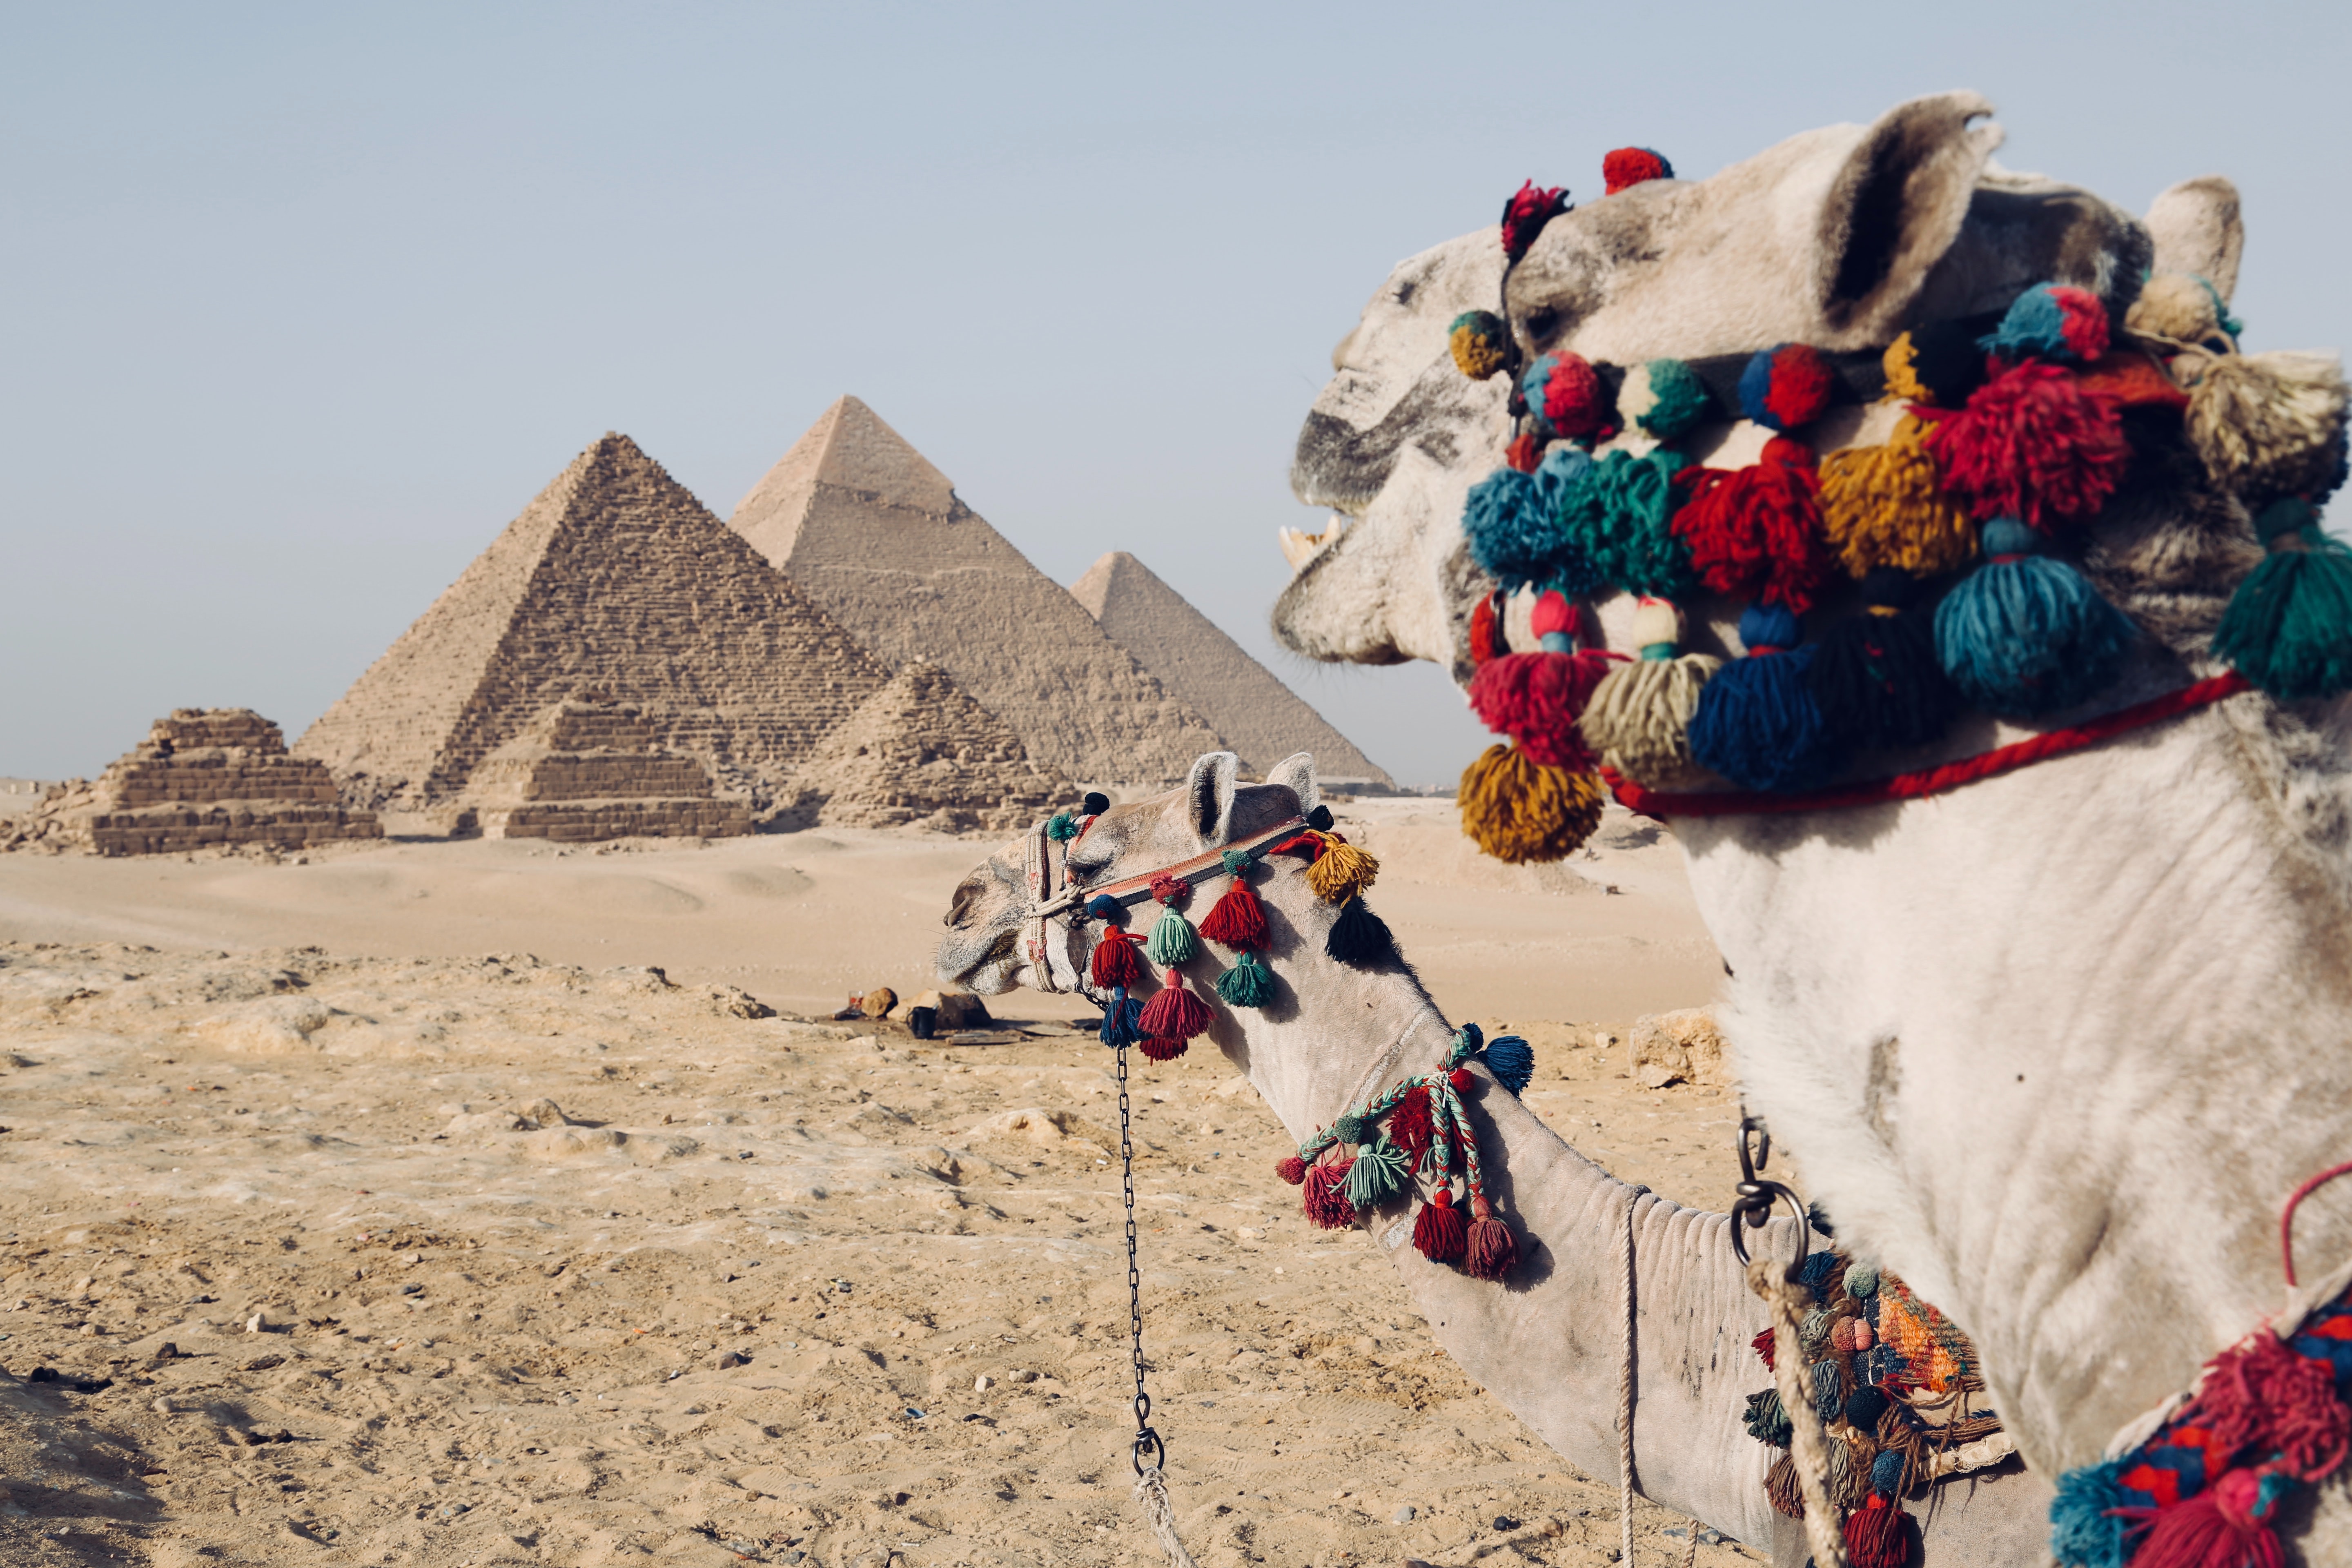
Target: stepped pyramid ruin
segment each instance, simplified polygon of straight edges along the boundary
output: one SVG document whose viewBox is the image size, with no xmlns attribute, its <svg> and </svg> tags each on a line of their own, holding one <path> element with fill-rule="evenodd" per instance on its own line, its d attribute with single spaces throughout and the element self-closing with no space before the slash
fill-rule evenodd
<svg viewBox="0 0 2352 1568">
<path fill-rule="evenodd" d="M 956 496 L 949 480 L 856 398 L 838 399 L 735 510 L 730 524 L 854 636 L 896 668 L 921 657 L 942 665 L 961 689 L 1012 728 L 1032 757 L 1087 783 L 1155 784 L 1182 778 L 1199 753 L 1223 748 L 1218 735 L 1192 707 L 1171 695 L 1072 599 Z"/>
<path fill-rule="evenodd" d="M 829 826 L 882 827 L 914 826 L 946 832 L 1016 830 L 1077 799 L 1079 789 L 1052 768 L 1032 762 L 1018 735 L 961 690 L 941 665 L 918 658 L 909 662 L 820 747 L 795 781 L 794 798 L 779 815 Z"/>
<path fill-rule="evenodd" d="M 484 837 L 583 842 L 626 837 L 732 837 L 751 831 L 750 809 L 745 800 L 717 797 L 708 769 L 697 757 L 660 748 L 646 715 L 635 708 L 599 702 L 566 700 L 551 705 L 521 734 L 495 750 L 474 772 L 462 798 Z"/>
<path fill-rule="evenodd" d="M 49 794 L 37 812 L 15 825 L 0 847 L 68 849 L 110 856 L 176 853 L 252 845 L 292 850 L 337 840 L 380 838 L 382 830 L 373 814 L 343 809 L 335 781 L 323 763 L 289 755 L 278 725 L 246 709 L 182 710 L 154 722 L 148 739 L 111 764 L 91 784 L 62 786 Z"/>
<path fill-rule="evenodd" d="M 1259 775 L 1285 758 L 1302 750 L 1315 754 L 1318 775 L 1328 784 L 1368 783 L 1393 788 L 1393 781 L 1299 697 L 1139 560 L 1126 552 L 1106 552 L 1068 591 L 1102 627 L 1167 689 L 1202 714 L 1240 756 L 1244 767 Z"/>
<path fill-rule="evenodd" d="M 346 798 L 412 811 L 449 810 L 480 763 L 556 702 L 585 697 L 635 708 L 655 744 L 701 759 L 729 790 L 763 801 L 793 774 L 818 742 L 884 684 L 890 672 L 625 437 L 608 433 L 567 467 L 302 737 L 294 752 L 326 763 L 344 779 Z"/>
</svg>

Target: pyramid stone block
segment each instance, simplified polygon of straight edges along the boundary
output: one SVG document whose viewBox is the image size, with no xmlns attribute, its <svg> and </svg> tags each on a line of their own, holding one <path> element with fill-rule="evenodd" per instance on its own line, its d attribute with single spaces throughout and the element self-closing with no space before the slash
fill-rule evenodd
<svg viewBox="0 0 2352 1568">
<path fill-rule="evenodd" d="M 625 436 L 608 434 L 576 458 L 300 739 L 294 751 L 326 763 L 345 778 L 347 796 L 413 811 L 446 810 L 481 763 L 556 702 L 583 697 L 638 707 L 660 747 L 697 756 L 730 790 L 764 799 L 790 777 L 820 740 L 884 683 L 889 671 Z"/>
<path fill-rule="evenodd" d="M 1089 783 L 1153 784 L 1182 778 L 1196 756 L 1223 745 L 1213 728 L 1118 646 L 1069 596 L 956 496 L 949 480 L 857 399 L 843 396 L 738 506 L 730 524 L 847 630 L 896 668 L 919 657 L 943 666 L 961 690 L 1009 726 L 1037 762 Z"/>
<path fill-rule="evenodd" d="M 658 722 L 636 707 L 568 700 L 551 705 L 521 734 L 495 750 L 474 772 L 462 799 L 485 837 L 585 842 L 631 837 L 733 837 L 751 831 L 751 813 L 745 800 L 718 797 L 706 766 L 697 757 L 662 748 L 656 739 Z"/>
<path fill-rule="evenodd" d="M 1239 754 L 1244 766 L 1260 775 L 1284 758 L 1302 751 L 1315 755 L 1319 776 L 1328 784 L 1368 783 L 1392 787 L 1393 781 L 1298 696 L 1156 574 L 1127 552 L 1112 552 L 1100 558 L 1069 591 L 1104 629 L 1166 688 L 1204 715 Z"/>
</svg>

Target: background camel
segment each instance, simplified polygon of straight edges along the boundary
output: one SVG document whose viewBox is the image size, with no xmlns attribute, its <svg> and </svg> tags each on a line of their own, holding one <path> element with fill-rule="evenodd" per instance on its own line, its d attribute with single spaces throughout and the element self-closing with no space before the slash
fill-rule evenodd
<svg viewBox="0 0 2352 1568">
<path fill-rule="evenodd" d="M 2046 1474 L 2095 1458 L 2118 1427 L 2189 1383 L 2202 1362 L 2280 1305 L 2277 1205 L 2296 1182 L 2352 1147 L 2352 925 L 2347 925 L 2347 763 L 2342 705 L 2294 710 L 2249 695 L 2096 750 L 1925 802 L 1821 815 L 1716 818 L 1676 823 L 1700 905 L 1731 969 L 1725 1021 L 1750 1100 L 1795 1153 L 1848 1241 L 1945 1307 L 1977 1341 L 2000 1408 L 2030 1460 Z M 1511 279 L 1507 313 L 1531 352 L 1562 348 L 1620 363 L 1807 341 L 1830 347 L 1880 342 L 1905 323 L 1997 306 L 2032 282 L 2054 279 L 2100 291 L 2117 318 L 2151 264 L 2234 286 L 2240 236 L 2234 192 L 2219 179 L 2174 187 L 2141 224 L 2087 192 L 1996 169 L 1982 100 L 1958 93 L 1903 105 L 1874 124 L 1804 134 L 1703 182 L 1644 184 L 1556 218 Z M 1489 585 L 1465 567 L 1457 521 L 1465 489 L 1496 465 L 1505 434 L 1499 385 L 1484 405 L 1421 394 L 1436 355 L 1391 397 L 1430 327 L 1386 310 L 1349 338 L 1346 366 L 1301 433 L 1295 489 L 1356 521 L 1299 570 L 1275 611 L 1276 634 L 1300 653 L 1330 659 L 1434 658 L 1460 671 L 1469 601 Z M 2147 449 L 2090 535 L 2084 566 L 2147 636 L 2117 702 L 2210 672 L 2202 653 L 2227 595 L 2258 553 L 2244 511 L 2180 447 Z M 2339 1479 L 2287 1534 L 2308 1561 L 2352 1558 L 2352 1520 Z M 1385 452 L 1341 438 L 1351 408 L 1448 409 L 1444 434 L 1398 426 Z M 2341 1197 L 2300 1222 L 2307 1276 L 2352 1248 Z M 1982 720 L 1960 726 L 1935 756 L 1975 752 L 2020 732 Z M 1728 605 L 1695 616 L 1696 644 L 1728 647 Z M 1602 626 L 1622 649 L 1629 604 L 1601 605 Z M 1717 432 L 1718 467 L 1745 460 L 1738 436 Z"/>
<path fill-rule="evenodd" d="M 1522 1262 L 1507 1285 L 1480 1281 L 1426 1259 L 1409 1244 L 1411 1205 L 1390 1205 L 1369 1227 L 1449 1354 L 1554 1448 L 1598 1479 L 1617 1473 L 1615 1415 L 1625 1331 L 1622 1230 L 1628 1201 L 1635 1203 L 1637 1352 L 1636 1459 L 1643 1495 L 1693 1515 L 1793 1568 L 1806 1560 L 1802 1528 L 1769 1509 L 1762 1482 L 1771 1452 L 1742 1428 L 1746 1398 L 1769 1380 L 1748 1342 L 1768 1321 L 1729 1247 L 1727 1216 L 1693 1210 L 1621 1184 L 1570 1147 L 1478 1067 L 1472 1099 L 1489 1191 L 1521 1229 Z M 1265 909 L 1281 994 L 1263 1010 L 1216 1008 L 1210 1039 L 1247 1075 L 1294 1139 L 1304 1139 L 1379 1089 L 1442 1062 L 1454 1034 L 1401 957 L 1360 969 L 1327 958 L 1322 944 L 1335 912 L 1308 889 L 1300 862 L 1275 858 L 1252 880 Z M 1097 886 L 1165 866 L 1280 824 L 1318 804 L 1312 760 L 1301 753 L 1276 768 L 1265 785 L 1237 787 L 1232 752 L 1200 758 L 1184 789 L 1107 812 L 1071 847 L 1072 881 Z M 2048 1488 L 2013 1469 L 2011 1474 L 1941 1487 L 1927 1510 L 1930 1563 L 2041 1563 Z M 939 973 L 991 995 L 1036 982 L 1015 935 L 1028 904 L 1018 846 L 979 867 L 954 896 Z M 1758 1245 L 1792 1250 L 1792 1225 L 1783 1219 Z"/>
</svg>

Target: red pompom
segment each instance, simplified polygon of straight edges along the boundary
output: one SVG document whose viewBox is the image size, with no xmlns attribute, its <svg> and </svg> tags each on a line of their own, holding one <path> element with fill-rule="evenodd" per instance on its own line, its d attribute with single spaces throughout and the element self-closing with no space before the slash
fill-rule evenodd
<svg viewBox="0 0 2352 1568">
<path fill-rule="evenodd" d="M 1346 1177 L 1354 1162 L 1350 1158 L 1315 1165 L 1307 1171 L 1303 1189 L 1302 1209 L 1307 1218 L 1321 1229 L 1340 1229 L 1353 1226 L 1356 1220 L 1356 1211 L 1343 1191 Z"/>
<path fill-rule="evenodd" d="M 1388 1118 L 1387 1130 L 1390 1140 L 1411 1158 L 1417 1161 L 1430 1147 L 1434 1131 L 1431 1106 L 1431 1094 L 1427 1087 L 1417 1085 L 1403 1095 Z"/>
<path fill-rule="evenodd" d="M 1538 361 L 1539 382 L 1528 390 L 1531 403 L 1539 395 L 1540 405 L 1531 409 L 1556 437 L 1572 439 L 1604 437 L 1612 427 L 1614 412 L 1612 398 L 1590 362 L 1571 351 L 1561 350 Z"/>
<path fill-rule="evenodd" d="M 2229 1469 L 2197 1496 L 2157 1510 L 2150 1528 L 2130 1560 L 2133 1568 L 2281 1568 L 2284 1558 L 2275 1535 L 2257 1511 L 2261 1509 L 2261 1476 L 2252 1468 Z"/>
<path fill-rule="evenodd" d="M 1474 1200 L 1474 1217 L 1468 1228 L 1463 1271 L 1474 1278 L 1491 1281 L 1502 1279 L 1515 1267 L 1517 1260 L 1515 1237 L 1507 1224 L 1494 1215 L 1486 1199 L 1482 1195 Z"/>
<path fill-rule="evenodd" d="M 1287 1184 L 1299 1185 L 1305 1179 L 1307 1168 L 1305 1161 L 1295 1153 L 1285 1157 L 1278 1161 L 1276 1167 L 1276 1173 Z"/>
<path fill-rule="evenodd" d="M 1475 1082 L 1475 1077 L 1465 1066 L 1453 1068 L 1448 1077 L 1448 1080 L 1456 1094 L 1468 1093 Z"/>
<path fill-rule="evenodd" d="M 1522 473 L 1533 474 L 1541 464 L 1549 441 L 1528 431 L 1514 438 L 1506 447 L 1506 460 L 1510 467 Z"/>
<path fill-rule="evenodd" d="M 1902 1568 L 1909 1553 L 1903 1510 L 1878 1495 L 1871 1495 L 1864 1505 L 1854 1510 L 1845 1521 L 1844 1534 L 1851 1568 Z"/>
<path fill-rule="evenodd" d="M 2118 485 L 2131 457 L 2116 407 L 2106 396 L 2086 390 L 2070 371 L 2038 359 L 2015 365 L 1978 389 L 1957 416 L 1936 422 L 1924 439 L 1941 472 L 1945 489 L 1979 520 L 2012 515 L 2046 532 L 2063 521 L 2081 521 L 2096 514 Z"/>
<path fill-rule="evenodd" d="M 1498 635 L 1498 619 L 1495 595 L 1481 598 L 1473 609 L 1469 635 L 1470 655 L 1474 667 L 1482 666 L 1505 649 Z"/>
<path fill-rule="evenodd" d="M 1182 1056 L 1189 1047 L 1186 1039 L 1147 1037 L 1139 1042 L 1139 1048 L 1143 1056 L 1153 1061 L 1167 1061 Z"/>
<path fill-rule="evenodd" d="M 1604 155 L 1602 165 L 1606 195 L 1613 195 L 1634 185 L 1654 180 L 1674 177 L 1671 166 L 1663 156 L 1652 150 L 1639 147 L 1628 147 L 1611 151 Z"/>
<path fill-rule="evenodd" d="M 1268 944 L 1268 933 L 1261 904 L 1243 875 L 1233 876 L 1229 887 L 1201 922 L 1198 930 L 1202 938 L 1236 951 L 1264 950 Z"/>
<path fill-rule="evenodd" d="M 1468 1233 L 1461 1212 L 1453 1206 L 1450 1194 L 1442 1188 L 1421 1208 L 1414 1224 L 1412 1240 L 1417 1250 L 1432 1262 L 1451 1263 L 1464 1258 Z"/>
<path fill-rule="evenodd" d="M 1751 1347 L 1761 1358 L 1768 1370 L 1775 1370 L 1775 1356 L 1776 1336 L 1774 1329 L 1768 1328 L 1750 1340 Z"/>
<path fill-rule="evenodd" d="M 1501 220 L 1501 241 L 1508 261 L 1516 262 L 1527 252 L 1549 219 L 1565 210 L 1567 192 L 1564 188 L 1539 188 L 1529 179 L 1507 203 Z"/>
<path fill-rule="evenodd" d="M 1183 1041 L 1205 1032 L 1214 1020 L 1211 1009 L 1187 988 L 1182 973 L 1172 969 L 1166 972 L 1164 987 L 1145 1004 L 1137 1026 L 1148 1040 L 1155 1037 L 1164 1041 Z"/>
<path fill-rule="evenodd" d="M 1192 888 L 1187 881 L 1162 872 L 1152 876 L 1150 882 L 1150 897 L 1164 905 L 1171 905 L 1188 897 Z"/>
<path fill-rule="evenodd" d="M 1092 953 L 1090 969 L 1092 984 L 1098 989 L 1132 988 L 1143 979 L 1144 970 L 1133 935 L 1122 927 L 1107 924 Z"/>
<path fill-rule="evenodd" d="M 1801 616 L 1833 573 L 1822 539 L 1819 483 L 1811 450 L 1801 443 L 1777 437 L 1767 443 L 1759 463 L 1727 473 L 1717 470 L 1696 471 L 1690 500 L 1675 514 L 1671 530 L 1688 542 L 1694 567 L 1710 589 L 1727 596 L 1779 605 Z"/>
<path fill-rule="evenodd" d="M 1512 654 L 1491 660 L 1478 669 L 1468 690 L 1471 707 L 1491 731 L 1510 736 L 1531 761 L 1539 765 L 1589 773 L 1596 764 L 1576 722 L 1601 680 L 1618 662 L 1597 651 L 1575 654 L 1548 653 Z"/>
<path fill-rule="evenodd" d="M 2338 1468 L 2352 1442 L 2352 1412 L 2337 1394 L 2332 1370 L 2326 1363 L 2301 1356 L 2270 1332 L 2260 1332 L 2212 1359 L 2192 1408 L 2200 1424 L 2211 1429 L 2207 1449 L 2222 1462 L 2248 1454 L 2260 1458 L 2275 1453 L 2285 1467 L 2306 1479 L 2317 1479 Z"/>
</svg>

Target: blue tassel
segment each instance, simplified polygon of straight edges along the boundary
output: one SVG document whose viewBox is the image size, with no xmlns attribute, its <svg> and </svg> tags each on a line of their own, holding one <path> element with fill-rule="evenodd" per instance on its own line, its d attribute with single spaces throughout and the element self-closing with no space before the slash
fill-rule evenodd
<svg viewBox="0 0 2352 1568">
<path fill-rule="evenodd" d="M 2126 1521 L 2111 1511 L 2126 1505 L 2117 1481 L 2127 1459 L 2116 1459 L 2068 1470 L 2060 1477 L 2050 1508 L 2053 1554 L 2069 1568 L 2123 1568 L 2129 1556 Z"/>
<path fill-rule="evenodd" d="M 1532 1047 L 1523 1039 L 1514 1035 L 1497 1037 L 1486 1047 L 1484 1056 L 1486 1064 L 1499 1084 L 1515 1096 L 1522 1092 L 1532 1079 L 1535 1062 Z"/>
<path fill-rule="evenodd" d="M 1891 1448 L 1880 1452 L 1872 1463 L 1869 1484 L 1872 1491 L 1879 1496 L 1893 1498 L 1901 1487 L 1906 1460 L 1903 1452 Z"/>
<path fill-rule="evenodd" d="M 1475 561 L 1507 592 L 1536 582 L 1557 586 L 1570 597 L 1585 596 L 1600 585 L 1597 572 L 1571 543 L 1562 526 L 1561 500 L 1577 476 L 1592 459 L 1580 449 L 1568 448 L 1548 455 L 1534 475 L 1501 468 L 1470 489 L 1462 522 Z"/>
<path fill-rule="evenodd" d="M 1797 618 L 1783 607 L 1758 605 L 1743 612 L 1738 631 L 1749 656 L 1725 664 L 1704 687 L 1687 731 L 1692 752 L 1698 763 L 1747 789 L 1766 791 L 1800 789 L 1818 782 L 1831 772 L 1835 759 L 1821 712 L 1804 678 L 1813 649 L 1798 646 Z"/>
<path fill-rule="evenodd" d="M 1114 988 L 1112 1005 L 1106 1009 L 1099 1031 L 1099 1038 L 1106 1047 L 1132 1046 L 1140 1040 L 1139 1019 L 1142 1010 L 1142 1002 L 1129 997 L 1125 987 Z"/>
<path fill-rule="evenodd" d="M 2071 565 L 2039 553 L 2042 542 L 2030 528 L 2015 519 L 1998 518 L 1984 525 L 1980 541 L 1988 562 L 1948 594 L 1937 611 L 1935 627 L 1938 658 L 1952 679 L 1979 706 L 1998 716 L 2026 719 L 2084 703 L 2116 679 L 2137 628 Z"/>
</svg>

